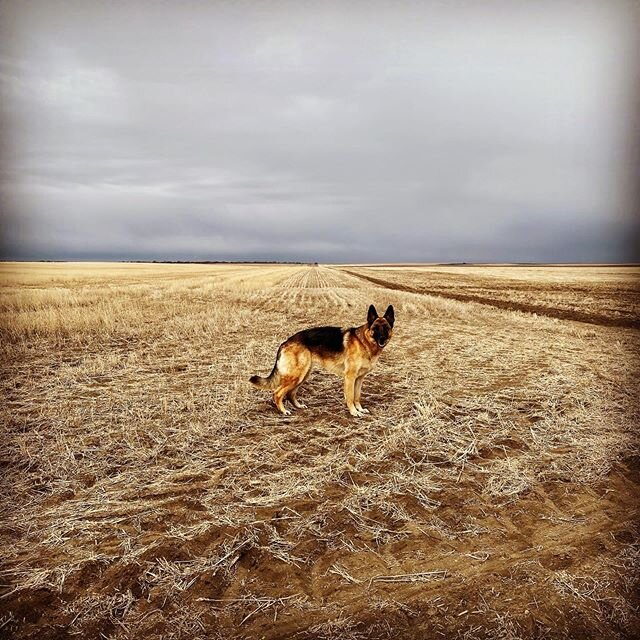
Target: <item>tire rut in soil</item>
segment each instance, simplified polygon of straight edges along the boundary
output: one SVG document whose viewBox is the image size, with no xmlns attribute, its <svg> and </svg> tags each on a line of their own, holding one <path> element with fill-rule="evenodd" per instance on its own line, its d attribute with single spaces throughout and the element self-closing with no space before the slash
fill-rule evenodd
<svg viewBox="0 0 640 640">
<path fill-rule="evenodd" d="M 472 302 L 504 310 L 525 312 L 562 320 L 568 320 L 603 326 L 634 328 L 640 328 L 640 320 L 631 318 L 614 318 L 598 314 L 584 312 L 576 309 L 563 309 L 496 299 L 459 293 L 435 291 L 427 288 L 417 287 L 396 283 L 382 279 L 348 270 L 343 270 L 348 274 L 385 288 L 424 295 L 454 300 L 462 302 Z"/>
</svg>

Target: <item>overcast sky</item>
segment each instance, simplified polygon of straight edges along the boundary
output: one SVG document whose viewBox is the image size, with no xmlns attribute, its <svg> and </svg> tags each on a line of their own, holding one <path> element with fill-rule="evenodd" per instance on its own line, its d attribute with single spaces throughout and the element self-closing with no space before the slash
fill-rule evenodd
<svg viewBox="0 0 640 640">
<path fill-rule="evenodd" d="M 216 259 L 316 260 L 322 262 L 403 261 L 617 261 L 631 258 L 627 244 L 633 221 L 638 97 L 634 2 L 492 1 L 399 3 L 347 2 L 39 2 L 1 2 L 0 65 L 3 140 L 0 179 L 4 257 L 22 259 Z"/>
</svg>

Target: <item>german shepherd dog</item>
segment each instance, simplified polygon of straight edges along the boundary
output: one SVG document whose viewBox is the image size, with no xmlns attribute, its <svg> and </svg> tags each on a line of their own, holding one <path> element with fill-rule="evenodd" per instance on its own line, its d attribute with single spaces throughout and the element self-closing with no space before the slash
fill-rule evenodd
<svg viewBox="0 0 640 640">
<path fill-rule="evenodd" d="M 252 376 L 249 381 L 258 388 L 274 390 L 273 399 L 278 410 L 285 415 L 290 415 L 290 411 L 282 403 L 287 397 L 293 406 L 299 409 L 307 407 L 297 399 L 297 390 L 309 375 L 313 364 L 318 364 L 327 371 L 344 377 L 344 393 L 347 407 L 352 416 L 360 417 L 369 411 L 360 404 L 361 390 L 363 379 L 373 368 L 380 354 L 391 338 L 395 319 L 394 308 L 390 304 L 383 317 L 379 317 L 374 305 L 370 305 L 366 323 L 362 326 L 345 329 L 330 326 L 306 329 L 295 334 L 279 346 L 273 370 L 268 377 Z"/>
</svg>

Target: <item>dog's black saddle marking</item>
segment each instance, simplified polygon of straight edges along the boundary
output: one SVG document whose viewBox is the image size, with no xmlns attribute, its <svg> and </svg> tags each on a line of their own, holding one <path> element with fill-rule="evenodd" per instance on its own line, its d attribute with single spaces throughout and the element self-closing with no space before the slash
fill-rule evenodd
<svg viewBox="0 0 640 640">
<path fill-rule="evenodd" d="M 301 331 L 295 336 L 301 344 L 312 350 L 317 349 L 325 350 L 331 352 L 338 353 L 342 351 L 344 347 L 343 342 L 344 334 L 342 329 L 338 327 L 327 326 L 323 327 L 313 328 Z"/>
</svg>

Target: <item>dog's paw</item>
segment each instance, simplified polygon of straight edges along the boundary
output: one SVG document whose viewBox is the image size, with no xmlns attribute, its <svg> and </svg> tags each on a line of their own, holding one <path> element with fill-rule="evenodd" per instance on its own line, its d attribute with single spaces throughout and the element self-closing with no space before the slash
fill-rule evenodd
<svg viewBox="0 0 640 640">
<path fill-rule="evenodd" d="M 297 409 L 306 409 L 307 407 L 307 405 L 305 403 L 299 402 L 296 406 Z"/>
<path fill-rule="evenodd" d="M 285 416 L 290 416 L 292 412 L 288 409 L 285 408 L 282 412 L 281 410 L 281 414 Z"/>
<path fill-rule="evenodd" d="M 363 415 L 354 407 L 349 409 L 350 414 L 354 417 L 360 417 Z"/>
<path fill-rule="evenodd" d="M 362 414 L 366 414 L 370 413 L 368 409 L 364 408 L 361 406 L 356 406 L 357 410 Z"/>
</svg>

